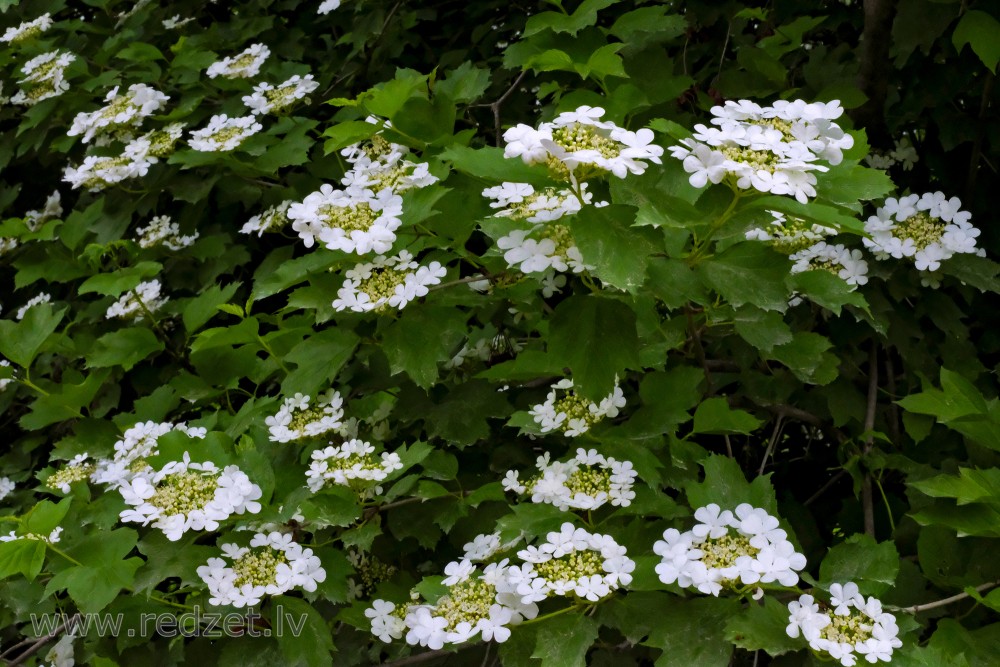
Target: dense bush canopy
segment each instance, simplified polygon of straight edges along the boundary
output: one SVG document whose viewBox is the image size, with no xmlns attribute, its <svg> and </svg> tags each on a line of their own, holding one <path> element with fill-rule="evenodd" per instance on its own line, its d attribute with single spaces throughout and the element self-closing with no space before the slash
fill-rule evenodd
<svg viewBox="0 0 1000 667">
<path fill-rule="evenodd" d="M 730 2 L 267 0 L 211 1 L 1 0 L 0 169 L 0 660 L 15 664 L 503 665 L 507 667 L 809 665 L 822 661 L 963 667 L 993 665 L 999 648 L 1000 431 L 995 200 L 1000 159 L 994 72 L 1000 59 L 1000 12 L 992 3 L 924 0 Z M 225 633 L 196 618 L 173 635 L 143 618 L 239 612 Z M 82 619 L 118 619 L 114 630 L 77 626 Z"/>
</svg>

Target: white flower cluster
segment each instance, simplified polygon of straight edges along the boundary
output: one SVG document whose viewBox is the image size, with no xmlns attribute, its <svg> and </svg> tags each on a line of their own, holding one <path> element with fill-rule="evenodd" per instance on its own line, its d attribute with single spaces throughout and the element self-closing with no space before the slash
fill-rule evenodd
<svg viewBox="0 0 1000 667">
<path fill-rule="evenodd" d="M 409 148 L 386 140 L 380 134 L 376 134 L 369 141 L 356 144 L 344 148 L 341 153 L 352 166 L 340 181 L 345 188 L 358 188 L 376 193 L 388 189 L 397 195 L 412 189 L 426 187 L 438 181 L 437 177 L 430 173 L 428 163 L 417 163 L 408 159 Z M 380 123 L 375 117 L 367 117 L 367 122 L 374 124 Z"/>
<path fill-rule="evenodd" d="M 69 182 L 75 188 L 84 187 L 92 191 L 98 191 L 127 179 L 145 176 L 151 166 L 172 153 L 176 142 L 183 133 L 183 124 L 175 123 L 160 129 L 151 131 L 126 143 L 120 156 L 87 156 L 79 167 L 69 167 L 65 170 L 63 180 Z"/>
<path fill-rule="evenodd" d="M 616 384 L 612 392 L 597 404 L 589 401 L 574 392 L 572 379 L 564 379 L 552 385 L 544 403 L 533 406 L 529 413 L 540 427 L 543 433 L 559 430 L 569 437 L 579 436 L 607 417 L 617 417 L 620 409 L 624 407 L 626 403 L 623 392 Z"/>
<path fill-rule="evenodd" d="M 317 397 L 315 408 L 310 406 L 311 396 L 298 393 L 291 397 L 285 398 L 279 411 L 274 415 L 266 418 L 265 423 L 269 428 L 271 442 L 286 443 L 312 437 L 317 437 L 341 427 L 343 422 L 343 400 L 339 392 L 330 389 Z"/>
<path fill-rule="evenodd" d="M 106 105 L 94 112 L 81 112 L 76 115 L 70 129 L 66 132 L 70 136 L 82 135 L 83 143 L 89 142 L 99 134 L 113 133 L 114 138 L 132 139 L 131 130 L 140 126 L 144 119 L 159 110 L 170 97 L 145 84 L 131 84 L 125 93 L 119 94 L 119 86 L 114 87 L 105 97 Z"/>
<path fill-rule="evenodd" d="M 129 481 L 138 473 L 146 473 L 153 470 L 146 459 L 159 454 L 158 439 L 170 431 L 182 432 L 190 438 L 204 439 L 207 434 L 207 429 L 200 427 L 190 427 L 184 423 L 146 421 L 138 423 L 127 429 L 121 438 L 114 445 L 114 453 L 111 459 L 98 459 L 92 478 L 94 482 L 116 486 Z"/>
<path fill-rule="evenodd" d="M 660 165 L 663 149 L 651 143 L 654 137 L 650 129 L 641 129 L 637 132 L 628 131 L 608 121 L 600 120 L 604 114 L 604 108 L 581 106 L 574 111 L 561 113 L 551 122 L 540 124 L 537 129 L 520 123 L 503 134 L 505 142 L 505 158 L 520 157 L 526 164 L 546 164 L 553 175 L 559 180 L 579 182 L 594 176 L 610 173 L 619 178 L 625 178 L 629 173 L 642 175 L 647 167 L 646 160 Z"/>
<path fill-rule="evenodd" d="M 141 282 L 133 289 L 123 295 L 106 310 L 106 319 L 116 318 L 131 319 L 138 322 L 143 320 L 146 311 L 153 313 L 157 310 L 167 301 L 168 297 L 160 298 L 161 285 L 159 281 L 155 280 Z"/>
<path fill-rule="evenodd" d="M 14 377 L 5 377 L 0 379 L 0 391 L 3 391 L 10 383 L 14 382 Z M 11 363 L 6 359 L 0 358 L 0 367 L 11 368 Z M 0 478 L 0 489 L 2 489 L 2 480 L 7 478 Z M 0 498 L 1 500 L 4 494 L 0 493 Z"/>
<path fill-rule="evenodd" d="M 255 484 L 236 466 L 230 465 L 220 470 L 213 462 L 191 462 L 189 453 L 185 451 L 182 461 L 170 461 L 160 471 L 140 471 L 130 480 L 117 487 L 125 502 L 132 507 L 121 512 L 120 517 L 122 521 L 139 523 L 159 528 L 170 541 L 177 541 L 188 530 L 217 530 L 220 522 L 234 514 L 257 513 L 262 509 L 258 500 L 263 495 L 260 487 Z"/>
<path fill-rule="evenodd" d="M 47 293 L 41 293 L 31 299 L 17 310 L 15 316 L 17 320 L 22 320 L 30 309 L 35 306 L 51 302 L 51 295 Z"/>
<path fill-rule="evenodd" d="M 767 227 L 758 227 L 748 230 L 745 234 L 746 239 L 763 241 L 769 243 L 776 251 L 789 255 L 804 249 L 838 233 L 836 229 L 815 223 L 811 223 L 799 217 L 784 214 L 777 211 L 767 211 L 773 218 Z"/>
<path fill-rule="evenodd" d="M 313 451 L 311 455 L 312 461 L 306 475 L 308 488 L 315 492 L 330 484 L 346 486 L 365 494 L 381 494 L 381 487 L 372 484 L 385 480 L 392 472 L 402 469 L 403 465 L 399 454 L 383 452 L 378 458 L 374 446 L 359 439 L 351 439 L 338 446 L 332 446 Z"/>
<path fill-rule="evenodd" d="M 39 55 L 25 63 L 21 70 L 24 75 L 19 81 L 21 88 L 10 100 L 12 104 L 31 106 L 43 100 L 58 96 L 69 89 L 69 85 L 64 76 L 65 69 L 77 59 L 75 55 L 57 50 Z"/>
<path fill-rule="evenodd" d="M 827 167 L 817 162 L 823 160 L 832 165 L 840 164 L 844 151 L 854 145 L 853 137 L 842 130 L 834 121 L 844 113 L 839 101 L 812 104 L 801 101 L 776 101 L 773 106 L 763 107 L 747 99 L 711 108 L 713 128 L 698 123 L 694 136 L 670 148 L 671 155 L 682 161 L 692 186 L 700 188 L 710 183 L 719 183 L 729 175 L 733 177 L 738 188 L 791 196 L 804 203 L 816 195 L 816 171 L 827 171 Z"/>
<path fill-rule="evenodd" d="M 262 213 L 252 217 L 250 220 L 246 222 L 240 230 L 240 233 L 247 234 L 257 233 L 258 237 L 262 236 L 266 232 L 274 232 L 278 231 L 287 225 L 289 221 L 287 214 L 288 209 L 294 202 L 291 200 L 286 200 L 276 205 L 268 208 Z"/>
<path fill-rule="evenodd" d="M 6 477 L 0 477 L 0 500 L 4 499 L 8 496 L 15 490 L 16 486 L 14 482 L 10 478 Z"/>
<path fill-rule="evenodd" d="M 866 598 L 860 594 L 857 584 L 849 582 L 844 584 L 834 584 L 830 586 L 831 602 L 829 606 L 817 603 L 812 595 L 802 595 L 799 599 L 788 604 L 789 622 L 786 631 L 790 637 L 797 638 L 801 635 L 816 653 L 825 654 L 845 667 L 852 667 L 856 664 L 858 656 L 863 656 L 869 663 L 890 662 L 893 650 L 902 646 L 895 617 L 891 614 L 883 611 L 881 602 L 873 597 Z M 826 661 L 827 656 L 819 656 Z"/>
<path fill-rule="evenodd" d="M 238 148 L 244 140 L 262 130 L 263 126 L 252 116 L 237 117 L 231 118 L 224 114 L 213 115 L 208 125 L 203 129 L 192 131 L 189 144 L 194 150 L 202 152 L 227 152 Z"/>
<path fill-rule="evenodd" d="M 43 224 L 50 220 L 58 218 L 63 215 L 63 209 L 61 205 L 61 195 L 57 189 L 46 199 L 42 210 L 30 210 L 25 213 L 24 221 L 29 230 L 33 232 L 38 231 Z"/>
<path fill-rule="evenodd" d="M 912 171 L 914 164 L 920 160 L 916 150 L 913 146 L 908 138 L 904 136 L 900 139 L 896 141 L 893 149 L 886 153 L 872 152 L 864 159 L 865 163 L 874 168 L 883 170 L 887 170 L 899 163 L 904 171 Z"/>
<path fill-rule="evenodd" d="M 257 115 L 270 113 L 276 115 L 280 114 L 292 107 L 295 103 L 319 87 L 319 83 L 314 80 L 311 74 L 303 76 L 295 75 L 276 86 L 265 82 L 255 86 L 252 94 L 242 98 L 243 103 L 250 109 L 253 115 Z"/>
<path fill-rule="evenodd" d="M 392 602 L 376 599 L 365 614 L 371 621 L 371 633 L 387 643 L 405 636 L 407 644 L 425 646 L 437 650 L 448 644 L 461 644 L 478 636 L 485 641 L 505 642 L 511 635 L 510 626 L 535 617 L 539 610 L 533 602 L 524 603 L 509 581 L 509 571 L 520 571 L 505 559 L 497 563 L 491 563 L 480 571 L 468 561 L 449 563 L 444 570 L 449 576 L 442 581 L 450 590 L 433 604 L 410 603 L 398 607 Z"/>
<path fill-rule="evenodd" d="M 792 254 L 790 258 L 794 263 L 789 273 L 794 274 L 812 270 L 826 270 L 836 275 L 852 287 L 866 284 L 868 280 L 868 264 L 863 258 L 862 252 L 857 249 L 848 249 L 843 244 L 831 245 L 822 241 Z"/>
<path fill-rule="evenodd" d="M 193 17 L 190 17 L 182 19 L 179 14 L 168 19 L 164 19 L 162 22 L 163 27 L 168 30 L 180 28 L 186 24 L 195 20 Z"/>
<path fill-rule="evenodd" d="M 446 273 L 446 269 L 436 260 L 425 266 L 418 265 L 409 252 L 404 250 L 391 257 L 379 255 L 370 262 L 359 264 L 346 272 L 346 278 L 331 306 L 338 311 L 349 310 L 362 313 L 382 310 L 387 307 L 401 309 L 414 299 L 427 295 L 429 286 L 439 284 Z"/>
<path fill-rule="evenodd" d="M 981 231 L 970 223 L 971 213 L 961 210 L 961 202 L 957 197 L 947 198 L 942 191 L 920 195 L 912 194 L 898 199 L 890 197 L 864 225 L 871 238 L 862 239 L 878 260 L 907 257 L 912 259 L 916 268 L 923 272 L 933 272 L 940 268 L 940 263 L 956 254 L 975 254 L 983 252 L 975 246 Z"/>
<path fill-rule="evenodd" d="M 546 503 L 554 505 L 561 510 L 594 510 L 610 502 L 614 506 L 628 507 L 635 496 L 633 485 L 637 475 L 630 461 L 621 461 L 598 454 L 596 450 L 578 448 L 574 457 L 565 462 L 550 462 L 548 452 L 537 458 L 538 475 L 522 483 L 516 470 L 508 471 L 503 481 L 504 489 L 520 494 L 530 494 L 532 503 Z"/>
<path fill-rule="evenodd" d="M 51 544 L 59 543 L 61 534 L 63 527 L 57 527 L 52 530 L 48 536 L 33 533 L 17 534 L 16 531 L 12 531 L 7 535 L 0 535 L 0 542 L 7 542 L 24 539 L 41 541 Z"/>
<path fill-rule="evenodd" d="M 250 78 L 256 76 L 264 62 L 270 56 L 270 50 L 266 45 L 258 43 L 249 47 L 235 56 L 227 57 L 220 61 L 213 62 L 207 69 L 206 73 L 209 78 L 223 77 L 232 79 L 241 78 Z"/>
<path fill-rule="evenodd" d="M 291 536 L 276 532 L 254 534 L 248 549 L 231 543 L 221 545 L 221 550 L 230 563 L 223 558 L 209 558 L 207 565 L 199 566 L 196 571 L 208 587 L 210 596 L 209 603 L 215 605 L 231 605 L 237 607 L 254 606 L 260 603 L 266 595 L 278 595 L 298 587 L 309 592 L 316 591 L 318 583 L 325 581 L 326 575 L 319 558 L 308 548 L 303 549 Z"/>
<path fill-rule="evenodd" d="M 140 247 L 147 249 L 162 245 L 171 250 L 176 251 L 192 245 L 199 237 L 199 232 L 186 236 L 182 235 L 178 224 L 173 222 L 169 216 L 154 216 L 146 226 L 136 230 L 136 240 Z"/>
<path fill-rule="evenodd" d="M 88 462 L 89 456 L 86 452 L 74 457 L 63 467 L 55 472 L 46 479 L 46 485 L 51 489 L 58 490 L 64 493 L 68 494 L 73 483 L 90 479 L 95 470 L 95 464 Z"/>
<path fill-rule="evenodd" d="M 53 24 L 50 13 L 46 13 L 33 20 L 25 22 L 16 27 L 9 27 L 0 38 L 0 42 L 4 42 L 12 45 L 33 39 L 49 29 Z"/>
<path fill-rule="evenodd" d="M 498 210 L 493 216 L 538 223 L 553 221 L 580 211 L 583 205 L 592 203 L 593 194 L 586 192 L 588 185 L 584 183 L 580 185 L 582 200 L 571 189 L 549 187 L 537 192 L 532 185 L 525 183 L 503 182 L 502 185 L 484 189 L 482 195 L 492 200 L 490 207 Z"/>
<path fill-rule="evenodd" d="M 509 550 L 518 544 L 521 540 L 520 536 L 507 543 L 502 543 L 500 533 L 489 533 L 478 535 L 470 542 L 463 546 L 464 555 L 462 560 L 472 562 L 482 562 L 490 559 L 499 552 Z"/>
<path fill-rule="evenodd" d="M 677 583 L 682 588 L 694 588 L 703 593 L 718 596 L 723 588 L 738 589 L 744 586 L 776 582 L 784 586 L 794 586 L 798 580 L 798 574 L 806 565 L 806 558 L 796 551 L 777 519 L 764 510 L 745 503 L 738 505 L 734 511 L 724 510 L 713 503 L 697 509 L 694 516 L 699 522 L 689 531 L 682 533 L 672 528 L 665 531 L 662 540 L 654 543 L 654 553 L 661 556 L 661 562 L 655 568 L 660 580 L 667 584 Z"/>
<path fill-rule="evenodd" d="M 324 184 L 319 191 L 311 193 L 303 201 L 291 205 L 287 213 L 294 231 L 298 233 L 307 248 L 318 242 L 329 249 L 356 253 L 361 255 L 373 252 L 384 253 L 389 251 L 396 239 L 395 230 L 401 226 L 402 198 L 390 189 L 384 189 L 375 194 L 370 190 L 361 188 L 335 189 L 330 184 Z"/>
</svg>

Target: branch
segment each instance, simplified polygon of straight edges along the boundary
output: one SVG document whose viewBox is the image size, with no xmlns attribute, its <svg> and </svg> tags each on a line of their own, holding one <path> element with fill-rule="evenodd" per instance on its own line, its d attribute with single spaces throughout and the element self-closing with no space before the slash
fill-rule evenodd
<svg viewBox="0 0 1000 667">
<path fill-rule="evenodd" d="M 865 104 L 855 110 L 852 115 L 857 125 L 866 129 L 871 144 L 877 146 L 888 146 L 890 142 L 885 121 L 885 108 L 889 76 L 892 69 L 889 52 L 892 41 L 892 27 L 895 14 L 895 0 L 864 0 L 864 28 L 859 49 L 860 66 L 856 85 L 867 97 Z"/>
<path fill-rule="evenodd" d="M 862 454 L 866 455 L 871 451 L 873 444 L 873 437 L 871 433 L 874 428 L 878 395 L 878 371 L 877 344 L 873 339 L 869 357 L 869 378 L 866 413 L 864 425 L 864 430 L 868 433 Z M 865 475 L 862 485 L 862 499 L 865 533 L 872 538 L 875 534 L 872 478 L 869 470 Z"/>
<path fill-rule="evenodd" d="M 515 90 L 527 74 L 528 70 L 523 70 L 518 76 L 507 90 L 495 101 L 489 105 L 493 113 L 495 128 L 495 134 L 496 146 L 500 147 L 502 138 L 501 129 L 500 107 Z"/>
<path fill-rule="evenodd" d="M 956 595 L 929 603 L 914 605 L 909 607 L 899 609 L 901 611 L 913 614 L 948 605 L 972 596 L 968 593 L 964 592 Z M 995 581 L 989 583 L 983 584 L 973 589 L 978 593 L 993 587 L 1000 585 L 1000 581 Z"/>
<path fill-rule="evenodd" d="M 450 655 L 454 654 L 454 650 L 443 649 L 439 649 L 410 656 L 392 661 L 381 663 L 378 667 L 401 667 L 420 663 L 435 659 L 446 655 Z M 464 646 L 459 649 L 466 648 L 469 646 Z"/>
<path fill-rule="evenodd" d="M 76 614 L 50 633 L 35 640 L 33 644 L 15 659 L 6 664 L 12 667 L 22 664 L 29 658 L 43 648 L 48 642 L 62 634 L 70 624 L 79 622 L 79 614 Z M 23 642 L 17 646 L 24 644 Z"/>
</svg>

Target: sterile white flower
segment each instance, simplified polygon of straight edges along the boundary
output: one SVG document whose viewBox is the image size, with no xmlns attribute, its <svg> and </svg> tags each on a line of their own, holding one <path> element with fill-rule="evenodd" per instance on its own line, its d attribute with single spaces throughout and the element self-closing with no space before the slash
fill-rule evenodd
<svg viewBox="0 0 1000 667">
<path fill-rule="evenodd" d="M 381 493 L 381 488 L 377 483 L 384 480 L 393 472 L 403 467 L 400 456 L 396 453 L 383 452 L 377 456 L 375 447 L 368 442 L 357 439 L 351 439 L 338 446 L 331 446 L 313 451 L 309 469 L 306 474 L 308 487 L 315 492 L 330 484 L 347 486 L 367 498 Z"/>
<path fill-rule="evenodd" d="M 105 97 L 106 106 L 92 112 L 81 112 L 76 115 L 70 128 L 66 133 L 70 136 L 82 135 L 82 142 L 87 143 L 100 134 L 111 134 L 114 138 L 132 139 L 130 132 L 141 124 L 145 118 L 157 112 L 170 97 L 145 84 L 131 84 L 126 92 L 119 94 L 119 86 L 114 87 Z"/>
<path fill-rule="evenodd" d="M 106 318 L 113 318 L 132 319 L 136 321 L 142 321 L 147 312 L 154 313 L 167 301 L 168 297 L 160 297 L 161 286 L 159 280 L 155 280 L 141 282 L 132 290 L 125 293 L 106 310 Z"/>
<path fill-rule="evenodd" d="M 508 471 L 503 481 L 505 490 L 530 496 L 532 502 L 552 504 L 562 510 L 593 510 L 609 503 L 615 506 L 627 507 L 635 496 L 633 487 L 637 474 L 630 461 L 622 461 L 580 448 L 576 450 L 576 456 L 564 462 L 550 462 L 547 453 L 537 458 L 538 475 L 523 482 L 519 480 L 517 471 Z"/>
<path fill-rule="evenodd" d="M 22 320 L 30 309 L 35 306 L 51 302 L 51 295 L 47 293 L 41 293 L 31 299 L 17 310 L 15 316 L 17 320 Z"/>
<path fill-rule="evenodd" d="M 263 126 L 252 116 L 230 118 L 225 114 L 213 116 L 208 126 L 200 130 L 191 131 L 190 146 L 195 150 L 203 152 L 225 152 L 234 150 L 242 144 L 244 140 L 260 131 Z"/>
<path fill-rule="evenodd" d="M 319 83 L 314 80 L 312 74 L 306 74 L 305 76 L 295 75 L 276 86 L 265 82 L 255 86 L 251 95 L 245 96 L 241 99 L 254 115 L 271 113 L 277 115 L 289 109 L 298 101 L 319 87 Z"/>
<path fill-rule="evenodd" d="M 198 239 L 199 235 L 197 231 L 191 235 L 185 236 L 181 235 L 179 225 L 171 220 L 170 216 L 154 216 L 147 225 L 136 230 L 136 240 L 141 248 L 151 248 L 162 245 L 171 250 L 177 251 L 190 246 Z"/>
<path fill-rule="evenodd" d="M 417 298 L 427 296 L 430 286 L 439 284 L 447 271 L 438 261 L 422 266 L 417 264 L 410 253 L 404 250 L 394 257 L 378 256 L 371 262 L 359 264 L 345 273 L 346 279 L 337 294 L 337 299 L 332 302 L 332 306 L 336 311 L 349 310 L 362 313 L 392 308 L 400 309 Z"/>
<path fill-rule="evenodd" d="M 269 429 L 271 442 L 286 443 L 310 437 L 320 436 L 341 427 L 344 415 L 342 398 L 339 392 L 329 388 L 325 393 L 318 396 L 314 407 L 310 406 L 311 396 L 298 393 L 291 397 L 285 398 L 279 411 L 274 415 L 266 418 L 265 423 Z"/>
<path fill-rule="evenodd" d="M 540 425 L 543 434 L 556 430 L 562 431 L 566 436 L 573 437 L 580 435 L 607 417 L 617 417 L 620 409 L 624 407 L 626 403 L 623 392 L 616 383 L 611 393 L 598 403 L 590 402 L 576 393 L 571 379 L 564 379 L 552 385 L 544 403 L 533 406 L 529 413 L 535 422 Z"/>
<path fill-rule="evenodd" d="M 270 56 L 270 49 L 265 45 L 257 42 L 235 56 L 227 57 L 220 61 L 214 62 L 207 68 L 206 73 L 210 79 L 220 76 L 224 78 L 250 78 L 256 76 L 265 60 Z"/>
<path fill-rule="evenodd" d="M 4 42 L 13 45 L 33 39 L 49 29 L 53 24 L 50 13 L 46 13 L 33 20 L 24 22 L 15 27 L 9 27 L 0 38 L 0 42 Z"/>
</svg>

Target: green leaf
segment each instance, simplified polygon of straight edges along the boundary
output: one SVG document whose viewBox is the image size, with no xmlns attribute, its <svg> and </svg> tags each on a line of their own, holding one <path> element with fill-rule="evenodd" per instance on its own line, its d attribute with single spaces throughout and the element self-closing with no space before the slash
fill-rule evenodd
<svg viewBox="0 0 1000 667">
<path fill-rule="evenodd" d="M 766 356 L 782 363 L 800 380 L 811 384 L 824 385 L 834 381 L 838 377 L 839 359 L 828 351 L 833 347 L 829 340 L 821 335 L 809 332 L 796 332 L 792 341 L 773 348 Z"/>
<path fill-rule="evenodd" d="M 693 433 L 738 433 L 749 434 L 756 430 L 763 422 L 746 411 L 730 408 L 727 399 L 719 397 L 713 397 L 705 400 L 697 408 L 694 415 Z"/>
<path fill-rule="evenodd" d="M 21 417 L 18 423 L 24 428 L 30 430 L 37 430 L 54 423 L 71 419 L 81 418 L 81 410 L 90 405 L 110 374 L 109 370 L 100 370 L 90 374 L 79 383 L 64 380 L 57 391 L 39 397 L 31 404 L 31 412 Z"/>
<path fill-rule="evenodd" d="M 434 88 L 435 94 L 443 94 L 454 102 L 470 102 L 479 98 L 485 93 L 489 86 L 490 78 L 490 70 L 472 65 L 469 61 L 465 61 L 458 67 L 450 72 L 446 78 L 436 83 Z"/>
<path fill-rule="evenodd" d="M 968 10 L 962 17 L 955 29 L 952 38 L 952 42 L 957 50 L 961 51 L 966 44 L 970 44 L 973 51 L 990 71 L 994 72 L 1000 59 L 1000 23 L 993 16 L 986 12 L 978 10 Z"/>
<path fill-rule="evenodd" d="M 453 144 L 440 153 L 439 158 L 450 163 L 455 170 L 465 173 L 491 183 L 505 181 L 530 183 L 534 185 L 542 186 L 552 184 L 546 168 L 539 166 L 529 166 L 519 159 L 505 159 L 503 149 L 490 147 L 475 149 Z"/>
<path fill-rule="evenodd" d="M 31 539 L 16 539 L 0 543 L 0 579 L 4 579 L 15 574 L 20 574 L 31 581 L 38 575 L 42 568 L 45 558 L 46 544 L 43 540 Z"/>
<path fill-rule="evenodd" d="M 162 270 L 162 265 L 156 262 L 148 261 L 139 263 L 132 267 L 128 267 L 111 272 L 94 275 L 83 282 L 78 289 L 79 294 L 96 293 L 108 296 L 118 296 L 125 292 L 133 289 L 144 279 L 158 275 Z"/>
<path fill-rule="evenodd" d="M 411 306 L 405 310 L 399 320 L 385 330 L 382 342 L 392 373 L 406 372 L 417 385 L 426 389 L 435 383 L 439 374 L 438 363 L 450 360 L 452 352 L 465 336 L 465 324 L 467 316 L 464 312 L 447 307 L 425 306 L 416 308 Z"/>
<path fill-rule="evenodd" d="M 890 177 L 883 171 L 862 166 L 855 163 L 844 162 L 832 168 L 819 179 L 817 186 L 817 196 L 822 199 L 849 207 L 859 207 L 860 202 L 880 199 L 896 189 Z"/>
<path fill-rule="evenodd" d="M 733 306 L 751 304 L 765 310 L 786 311 L 789 294 L 783 284 L 788 271 L 788 262 L 761 243 L 740 243 L 699 264 L 696 269 L 702 279 Z"/>
<path fill-rule="evenodd" d="M 308 516 L 310 523 L 315 522 L 317 526 L 335 526 L 342 527 L 352 525 L 361 514 L 361 508 L 357 493 L 343 486 L 335 485 L 326 488 L 310 498 L 302 502 L 299 507 L 304 516 Z"/>
<path fill-rule="evenodd" d="M 689 599 L 677 599 L 675 604 L 662 610 L 645 644 L 663 650 L 662 654 L 655 663 L 656 667 L 725 667 L 729 665 L 733 649 L 725 637 L 726 624 L 735 615 L 739 608 L 738 602 L 731 598 L 704 597 Z"/>
<path fill-rule="evenodd" d="M 308 337 L 289 351 L 284 357 L 285 362 L 291 362 L 297 366 L 296 370 L 289 374 L 282 384 L 283 391 L 287 393 L 303 392 L 308 393 L 323 389 L 332 384 L 338 372 L 351 357 L 360 340 L 356 334 L 345 328 L 329 328 Z"/>
<path fill-rule="evenodd" d="M 855 582 L 864 593 L 879 596 L 888 590 L 894 584 L 899 568 L 899 555 L 893 542 L 876 543 L 872 537 L 864 534 L 856 534 L 830 549 L 820 566 L 820 578 L 825 584 Z"/>
<path fill-rule="evenodd" d="M 185 328 L 189 333 L 193 333 L 206 323 L 216 314 L 217 310 L 226 307 L 233 307 L 228 303 L 242 283 L 235 282 L 223 287 L 213 284 L 206 289 L 199 295 L 188 302 L 183 310 L 182 317 Z M 244 313 L 240 309 L 236 314 L 241 317 Z"/>
<path fill-rule="evenodd" d="M 742 338 L 758 349 L 767 352 L 771 351 L 775 346 L 791 342 L 793 338 L 791 330 L 780 313 L 773 311 L 765 311 L 752 307 L 743 307 L 734 313 L 734 328 Z"/>
<path fill-rule="evenodd" d="M 456 108 L 453 102 L 444 96 L 437 96 L 431 101 L 418 97 L 409 98 L 402 106 L 397 113 L 392 116 L 393 128 L 410 137 L 429 143 L 433 143 L 444 136 L 452 134 L 455 120 Z"/>
<path fill-rule="evenodd" d="M 61 499 L 57 504 L 47 500 L 39 501 L 24 517 L 24 526 L 25 532 L 46 536 L 56 528 L 66 515 L 72 502 L 72 496 Z"/>
<path fill-rule="evenodd" d="M 851 304 L 868 312 L 869 308 L 863 296 L 838 276 L 828 271 L 822 270 L 811 270 L 788 275 L 789 290 L 796 292 L 823 307 L 839 315 L 843 306 Z"/>
<path fill-rule="evenodd" d="M 620 0 L 584 0 L 571 15 L 549 11 L 540 13 L 530 17 L 525 25 L 523 37 L 529 37 L 545 30 L 550 30 L 556 33 L 567 33 L 575 37 L 579 31 L 596 23 L 598 11 L 618 2 Z"/>
<path fill-rule="evenodd" d="M 274 598 L 270 616 L 274 635 L 288 664 L 301 665 L 307 667 L 323 667 L 331 665 L 331 654 L 335 649 L 331 631 L 322 614 L 306 601 L 298 598 L 282 595 Z"/>
<path fill-rule="evenodd" d="M 62 320 L 66 312 L 65 308 L 56 310 L 49 304 L 41 304 L 28 309 L 23 319 L 17 322 L 6 319 L 0 321 L 0 354 L 23 368 L 28 368 L 49 336 L 54 332 Z"/>
<path fill-rule="evenodd" d="M 725 631 L 726 639 L 740 648 L 750 651 L 762 650 L 772 656 L 776 656 L 803 648 L 803 642 L 798 639 L 792 639 L 786 632 L 789 616 L 788 608 L 770 596 L 764 596 L 762 605 L 751 603 L 746 610 L 735 616 L 727 623 Z"/>
<path fill-rule="evenodd" d="M 665 41 L 684 34 L 688 24 L 684 16 L 675 14 L 667 15 L 671 7 L 665 6 L 640 7 L 639 8 L 621 15 L 610 28 L 609 32 L 627 44 L 635 43 L 641 33 L 650 33 L 655 35 L 657 41 Z"/>
<path fill-rule="evenodd" d="M 644 283 L 647 264 L 652 254 L 663 251 L 662 243 L 658 243 L 658 236 L 653 230 L 632 228 L 636 210 L 630 206 L 612 205 L 604 208 L 586 207 L 571 219 L 571 230 L 574 240 L 586 263 L 596 266 L 595 274 L 606 284 L 634 293 Z"/>
<path fill-rule="evenodd" d="M 127 371 L 151 354 L 163 350 L 164 345 L 151 330 L 141 327 L 130 327 L 106 334 L 97 340 L 86 356 L 87 366 L 91 368 L 104 368 L 118 365 Z"/>
<path fill-rule="evenodd" d="M 111 603 L 123 588 L 131 587 L 136 571 L 145 562 L 140 558 L 125 558 L 137 542 L 137 533 L 130 529 L 120 529 L 90 535 L 74 545 L 71 554 L 82 564 L 61 571 L 54 575 L 46 587 L 46 594 L 65 589 L 83 613 L 93 613 L 99 611 Z"/>
<path fill-rule="evenodd" d="M 541 667 L 575 667 L 586 664 L 586 656 L 589 649 L 597 639 L 598 625 L 593 619 L 580 613 L 570 613 L 539 623 L 537 640 L 532 657 L 541 660 Z"/>
<path fill-rule="evenodd" d="M 684 487 L 690 506 L 696 508 L 716 503 L 723 509 L 734 510 L 740 503 L 749 503 L 755 507 L 764 509 L 773 515 L 777 515 L 777 503 L 773 489 L 770 483 L 770 474 L 755 477 L 752 483 L 748 483 L 742 470 L 736 461 L 728 457 L 720 455 L 712 455 L 700 462 L 704 469 L 705 476 L 703 482 L 690 482 Z"/>
<path fill-rule="evenodd" d="M 994 468 L 981 470 L 966 468 L 959 468 L 959 475 L 940 475 L 920 480 L 909 482 L 909 485 L 932 497 L 955 499 L 960 506 L 980 502 L 1000 506 L 1000 469 Z"/>
<path fill-rule="evenodd" d="M 339 123 L 326 129 L 322 135 L 329 138 L 324 145 L 324 150 L 328 154 L 371 138 L 379 129 L 378 125 L 364 121 L 353 120 Z"/>
</svg>

